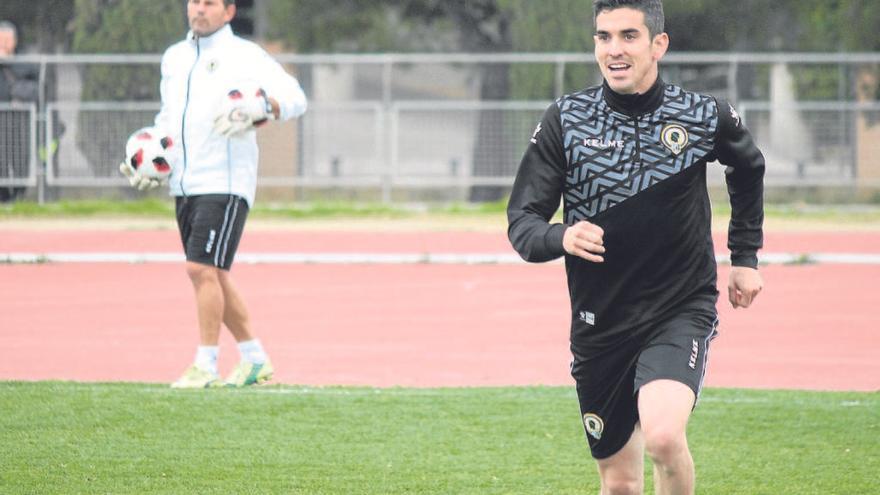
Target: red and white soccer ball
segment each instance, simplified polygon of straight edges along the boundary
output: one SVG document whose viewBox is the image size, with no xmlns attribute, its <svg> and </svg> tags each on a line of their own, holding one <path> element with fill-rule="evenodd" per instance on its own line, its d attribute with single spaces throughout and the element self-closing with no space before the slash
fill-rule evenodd
<svg viewBox="0 0 880 495">
<path fill-rule="evenodd" d="M 272 109 L 266 92 L 260 85 L 253 81 L 242 81 L 239 86 L 228 91 L 224 111 L 228 113 L 231 120 L 249 120 L 255 128 L 265 124 L 271 117 Z"/>
<path fill-rule="evenodd" d="M 170 136 L 155 127 L 145 127 L 134 132 L 129 138 L 126 144 L 126 160 L 141 176 L 153 179 L 163 180 L 168 178 L 172 171 L 170 156 L 171 149 L 174 144 Z"/>
</svg>

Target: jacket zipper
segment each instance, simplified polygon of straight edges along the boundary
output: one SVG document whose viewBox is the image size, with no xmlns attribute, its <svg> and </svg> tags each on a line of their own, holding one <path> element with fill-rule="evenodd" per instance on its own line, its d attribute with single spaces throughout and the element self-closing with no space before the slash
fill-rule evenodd
<svg viewBox="0 0 880 495">
<path fill-rule="evenodd" d="M 641 168 L 641 161 L 640 140 L 640 136 L 639 119 L 638 115 L 634 115 L 633 118 L 634 123 L 635 139 L 635 153 L 634 164 L 637 168 Z"/>
<path fill-rule="evenodd" d="M 189 72 L 187 80 L 186 94 L 181 126 L 181 139 L 183 154 L 183 170 L 181 174 L 180 183 L 181 191 L 184 197 L 186 197 L 185 189 L 184 189 L 183 184 L 188 162 L 187 155 L 185 130 L 186 126 L 186 117 L 188 108 L 192 75 L 197 65 L 200 55 L 200 42 L 198 37 L 195 37 L 197 56 Z"/>
</svg>

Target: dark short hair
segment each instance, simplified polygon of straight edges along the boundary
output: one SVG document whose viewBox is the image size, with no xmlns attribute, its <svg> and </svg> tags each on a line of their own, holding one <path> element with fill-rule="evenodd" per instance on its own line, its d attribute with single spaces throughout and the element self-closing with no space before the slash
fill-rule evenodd
<svg viewBox="0 0 880 495">
<path fill-rule="evenodd" d="M 227 7 L 231 5 L 235 5 L 235 0 L 223 0 L 225 7 Z"/>
<path fill-rule="evenodd" d="M 4 21 L 0 21 L 0 31 L 11 32 L 12 32 L 15 37 L 17 37 L 17 29 L 15 25 L 11 22 L 3 20 Z"/>
<path fill-rule="evenodd" d="M 593 5 L 593 12 L 594 28 L 596 25 L 596 19 L 600 13 L 604 11 L 615 10 L 621 8 L 631 8 L 642 12 L 645 17 L 645 23 L 652 37 L 664 32 L 665 28 L 665 18 L 663 10 L 662 0 L 594 0 Z"/>
</svg>

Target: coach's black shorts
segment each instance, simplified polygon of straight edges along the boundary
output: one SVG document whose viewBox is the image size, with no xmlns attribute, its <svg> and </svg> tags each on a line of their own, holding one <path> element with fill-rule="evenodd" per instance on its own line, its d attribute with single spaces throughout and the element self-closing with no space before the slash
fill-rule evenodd
<svg viewBox="0 0 880 495">
<path fill-rule="evenodd" d="M 670 379 L 687 385 L 699 396 L 706 368 L 710 341 L 715 337 L 718 319 L 714 307 L 686 309 L 652 326 L 633 338 L 598 353 L 591 352 L 587 359 L 573 347 L 572 375 L 575 379 L 583 424 L 592 455 L 597 459 L 607 458 L 617 452 L 627 443 L 639 419 L 637 406 L 638 390 L 648 382 L 659 379 Z"/>
<path fill-rule="evenodd" d="M 176 201 L 176 218 L 187 261 L 214 266 L 226 270 L 230 269 L 242 234 L 249 209 L 246 200 L 238 196 L 222 194 L 208 194 L 193 196 L 177 196 Z"/>
</svg>

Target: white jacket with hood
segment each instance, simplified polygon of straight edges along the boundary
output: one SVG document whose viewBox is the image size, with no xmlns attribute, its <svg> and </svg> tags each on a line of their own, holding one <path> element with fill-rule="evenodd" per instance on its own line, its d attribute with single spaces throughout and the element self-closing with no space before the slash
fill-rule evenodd
<svg viewBox="0 0 880 495">
<path fill-rule="evenodd" d="M 174 139 L 173 170 L 169 182 L 171 196 L 185 196 L 207 194 L 233 194 L 244 198 L 251 207 L 255 199 L 258 159 L 258 148 L 254 129 L 229 139 L 213 132 L 213 125 L 230 90 L 257 84 L 280 105 L 280 119 L 285 120 L 302 115 L 307 107 L 306 98 L 297 80 L 289 74 L 259 46 L 235 35 L 228 24 L 210 36 L 198 38 L 190 30 L 186 39 L 171 46 L 164 53 L 161 64 L 161 109 L 154 122 Z"/>
</svg>

